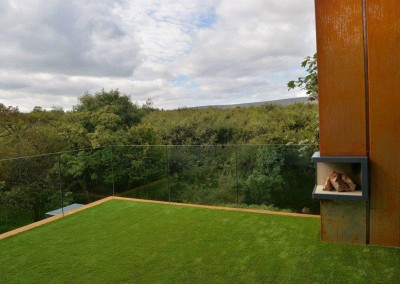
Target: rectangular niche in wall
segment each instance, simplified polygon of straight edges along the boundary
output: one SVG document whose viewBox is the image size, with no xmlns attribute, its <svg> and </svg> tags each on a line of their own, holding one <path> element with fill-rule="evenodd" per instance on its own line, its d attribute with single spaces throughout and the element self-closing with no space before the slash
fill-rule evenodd
<svg viewBox="0 0 400 284">
<path fill-rule="evenodd" d="M 368 200 L 369 191 L 368 180 L 368 158 L 363 156 L 320 156 L 320 152 L 315 152 L 312 158 L 316 167 L 316 184 L 312 195 L 314 199 L 341 200 L 348 200 L 363 201 Z M 325 182 L 332 172 L 336 172 L 348 176 L 357 186 L 355 191 L 340 192 L 333 189 L 330 191 L 325 191 L 323 190 Z"/>
</svg>

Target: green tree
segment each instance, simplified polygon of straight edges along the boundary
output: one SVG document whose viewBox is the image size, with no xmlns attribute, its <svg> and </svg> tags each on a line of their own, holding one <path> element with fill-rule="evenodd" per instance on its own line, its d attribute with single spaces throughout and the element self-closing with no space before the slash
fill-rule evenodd
<svg viewBox="0 0 400 284">
<path fill-rule="evenodd" d="M 88 122 L 87 120 L 85 125 L 89 132 L 93 132 L 96 130 L 96 126 L 101 126 L 111 130 L 115 130 L 121 128 L 128 128 L 139 123 L 147 111 L 152 109 L 147 106 L 143 108 L 132 102 L 129 96 L 121 94 L 118 89 L 114 90 L 106 91 L 104 89 L 100 92 L 97 92 L 93 95 L 86 93 L 81 97 L 79 99 L 79 104 L 74 107 L 73 111 L 92 114 Z"/>
<path fill-rule="evenodd" d="M 62 155 L 63 171 L 63 178 L 68 181 L 69 190 L 86 194 L 91 193 L 101 195 L 110 194 L 111 182 L 115 181 L 116 186 L 127 188 L 131 187 L 136 177 L 131 177 L 137 164 L 136 155 L 144 155 L 142 157 L 148 157 L 144 153 L 144 148 L 127 148 L 113 147 L 113 153 L 114 157 L 113 172 L 111 170 L 112 156 L 111 145 L 137 145 L 160 144 L 159 134 L 154 131 L 153 127 L 145 123 L 141 123 L 143 117 L 148 113 L 154 111 L 151 105 L 151 101 L 147 101 L 143 106 L 132 103 L 130 97 L 122 94 L 117 90 L 103 91 L 92 94 L 87 93 L 79 99 L 79 103 L 72 112 L 67 113 L 63 121 L 63 136 L 67 137 L 74 149 L 92 148 L 92 151 L 81 151 L 74 153 L 67 153 Z M 143 176 L 150 177 L 154 176 L 149 167 L 145 167 L 146 173 L 142 173 Z"/>
<path fill-rule="evenodd" d="M 21 114 L 18 109 L 18 107 L 6 106 L 4 104 L 0 103 L 0 138 L 3 138 L 8 137 L 12 135 L 17 131 L 18 131 L 18 126 L 20 123 Z"/>
<path fill-rule="evenodd" d="M 285 159 L 285 155 L 284 146 L 280 145 L 270 146 L 259 147 L 256 159 L 256 167 L 253 172 L 253 173 L 248 176 L 244 183 L 245 195 L 245 202 L 248 204 L 265 204 L 270 205 L 275 203 L 275 196 L 283 187 L 285 182 L 282 176 L 282 171 Z"/>
<path fill-rule="evenodd" d="M 10 107 L 6 107 L 0 104 L 0 159 L 5 158 L 34 155 L 65 150 L 67 145 L 64 137 L 59 135 L 60 124 L 59 123 L 61 118 L 65 113 L 61 110 L 54 110 L 48 111 L 44 110 L 39 107 L 35 107 L 30 113 L 20 113 L 17 108 Z"/>
<path fill-rule="evenodd" d="M 289 81 L 287 85 L 289 90 L 296 89 L 294 88 L 299 88 L 306 91 L 306 93 L 309 97 L 310 101 L 318 100 L 318 78 L 317 73 L 318 75 L 317 60 L 317 52 L 312 56 L 307 56 L 302 63 L 300 67 L 306 68 L 307 75 L 303 77 L 300 77 L 296 80 Z"/>
<path fill-rule="evenodd" d="M 61 207 L 61 198 L 59 188 L 58 171 L 56 154 L 47 156 L 26 158 L 27 159 L 18 159 L 1 163 L 3 166 L 0 176 L 2 186 L 0 186 L 0 211 L 8 208 L 13 210 L 22 209 L 30 210 L 32 213 L 32 220 L 37 221 L 44 217 L 45 211 L 53 210 Z M 69 205 L 65 203 L 63 205 Z"/>
</svg>

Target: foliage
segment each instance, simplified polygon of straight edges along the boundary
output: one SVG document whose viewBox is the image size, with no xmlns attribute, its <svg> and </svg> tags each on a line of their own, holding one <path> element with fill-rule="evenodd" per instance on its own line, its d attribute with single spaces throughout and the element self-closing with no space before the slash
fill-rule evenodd
<svg viewBox="0 0 400 284">
<path fill-rule="evenodd" d="M 256 167 L 252 174 L 244 181 L 244 185 L 246 197 L 246 204 L 274 204 L 275 202 L 272 195 L 277 190 L 281 190 L 284 184 L 284 181 L 281 174 L 284 163 L 284 147 L 280 146 L 276 147 L 270 147 L 268 146 L 259 148 L 256 158 Z"/>
<path fill-rule="evenodd" d="M 5 138 L 5 137 L 13 135 L 19 129 L 20 119 L 21 115 L 17 107 L 8 106 L 8 107 L 3 104 L 0 103 L 0 138 Z"/>
<path fill-rule="evenodd" d="M 107 92 L 103 90 L 92 95 L 87 93 L 79 99 L 79 104 L 74 107 L 74 111 L 91 114 L 89 120 L 84 122 L 88 131 L 91 132 L 95 131 L 96 126 L 102 126 L 109 129 L 115 130 L 118 128 L 131 127 L 131 126 L 139 123 L 145 114 L 145 109 L 141 109 L 138 105 L 132 103 L 128 95 L 121 95 L 118 90 L 111 90 Z"/>
<path fill-rule="evenodd" d="M 307 56 L 304 60 L 301 65 L 302 68 L 306 68 L 307 75 L 303 77 L 300 77 L 296 80 L 289 81 L 287 85 L 289 90 L 299 88 L 306 91 L 306 93 L 309 97 L 310 101 L 318 100 L 318 77 L 317 56 L 317 52 L 312 56 Z"/>
<path fill-rule="evenodd" d="M 269 104 L 257 107 L 224 109 L 209 108 L 201 109 L 154 110 L 150 101 L 141 106 L 132 102 L 129 96 L 121 94 L 118 90 L 102 91 L 93 94 L 85 93 L 71 112 L 59 109 L 45 110 L 39 107 L 28 113 L 22 113 L 17 108 L 0 105 L 0 159 L 60 152 L 60 168 L 58 168 L 58 154 L 10 161 L 0 161 L 0 215 L 9 216 L 15 212 L 29 211 L 34 220 L 43 218 L 45 211 L 61 207 L 58 175 L 60 171 L 61 185 L 65 195 L 64 204 L 93 201 L 113 193 L 117 194 L 192 203 L 209 204 L 234 204 L 242 206 L 258 205 L 300 212 L 305 207 L 311 208 L 311 212 L 316 213 L 318 209 L 311 202 L 308 194 L 313 183 L 312 179 L 288 181 L 291 177 L 301 174 L 313 176 L 313 168 L 309 168 L 310 149 L 316 148 L 310 145 L 318 142 L 318 110 L 315 104 L 297 104 L 282 106 Z M 300 144 L 292 160 L 288 159 L 288 146 Z M 275 144 L 275 147 L 258 147 L 257 144 Z M 293 160 L 298 160 L 300 167 L 291 165 Z M 239 144 L 249 145 L 241 147 L 231 146 Z M 154 184 L 161 187 L 155 190 Z"/>
<path fill-rule="evenodd" d="M 154 112 L 144 117 L 143 122 L 153 126 L 153 127 L 161 136 L 164 144 L 181 145 L 228 144 L 281 144 L 292 143 L 296 144 L 306 140 L 311 144 L 318 142 L 318 110 L 317 105 L 311 104 L 294 104 L 286 106 L 272 105 L 267 104 L 258 107 L 223 109 L 212 108 L 202 109 L 181 109 L 175 110 Z"/>
<path fill-rule="evenodd" d="M 61 207 L 61 199 L 59 187 L 58 168 L 53 167 L 57 161 L 56 156 L 50 156 L 28 158 L 28 159 L 9 161 L 7 162 L 6 171 L 2 171 L 0 177 L 3 181 L 0 187 L 0 211 L 7 209 L 9 212 L 24 209 L 29 210 L 32 214 L 32 221 L 38 221 L 44 217 L 45 212 L 56 209 Z M 71 204 L 71 195 L 66 189 L 64 192 L 64 205 Z"/>
</svg>

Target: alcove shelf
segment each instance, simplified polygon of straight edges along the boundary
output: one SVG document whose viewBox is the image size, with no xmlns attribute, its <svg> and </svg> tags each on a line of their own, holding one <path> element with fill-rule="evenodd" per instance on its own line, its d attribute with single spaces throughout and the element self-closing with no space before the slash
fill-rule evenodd
<svg viewBox="0 0 400 284">
<path fill-rule="evenodd" d="M 365 156 L 321 156 L 319 152 L 315 152 L 311 159 L 315 163 L 316 173 L 316 180 L 314 189 L 312 195 L 313 199 L 338 200 L 343 200 L 364 201 L 368 200 L 369 196 L 368 173 L 368 158 Z M 323 191 L 323 186 L 327 178 L 333 171 L 335 171 L 339 173 L 348 175 L 358 186 L 357 191 L 351 192 Z"/>
</svg>

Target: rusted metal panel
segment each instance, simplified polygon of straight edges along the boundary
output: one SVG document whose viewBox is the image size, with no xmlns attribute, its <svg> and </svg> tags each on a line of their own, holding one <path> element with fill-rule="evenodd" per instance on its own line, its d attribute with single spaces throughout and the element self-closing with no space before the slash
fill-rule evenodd
<svg viewBox="0 0 400 284">
<path fill-rule="evenodd" d="M 321 240 L 324 241 L 336 242 L 357 243 L 365 244 L 367 241 L 367 203 L 358 201 L 342 201 L 324 200 L 320 202 L 321 210 Z"/>
<path fill-rule="evenodd" d="M 362 0 L 315 0 L 317 36 L 318 68 L 319 92 L 320 134 L 320 149 L 321 155 L 357 155 L 361 156 L 366 155 L 366 122 L 364 56 Z"/>
<path fill-rule="evenodd" d="M 378 209 L 370 209 L 370 244 L 376 245 L 393 246 L 399 246 L 399 241 L 400 235 L 398 229 L 400 226 L 400 210 L 396 210 L 394 209 L 390 210 Z"/>
<path fill-rule="evenodd" d="M 370 138 L 370 174 L 371 205 L 370 244 L 400 246 L 400 112 L 400 93 L 399 89 L 400 73 L 400 0 L 367 0 L 367 21 L 369 94 Z"/>
</svg>

